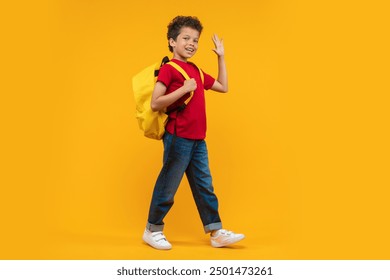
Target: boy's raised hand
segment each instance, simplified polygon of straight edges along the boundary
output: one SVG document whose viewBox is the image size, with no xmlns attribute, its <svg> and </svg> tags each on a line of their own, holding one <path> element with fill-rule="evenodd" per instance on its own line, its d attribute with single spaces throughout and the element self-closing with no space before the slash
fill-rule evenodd
<svg viewBox="0 0 390 280">
<path fill-rule="evenodd" d="M 215 48 L 212 50 L 219 56 L 224 56 L 224 51 L 223 40 L 219 38 L 215 33 L 212 38 L 213 42 L 214 42 Z"/>
</svg>

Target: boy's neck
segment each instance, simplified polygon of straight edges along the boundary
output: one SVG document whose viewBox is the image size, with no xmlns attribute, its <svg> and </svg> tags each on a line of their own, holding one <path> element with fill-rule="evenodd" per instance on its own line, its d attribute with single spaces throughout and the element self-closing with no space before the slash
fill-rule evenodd
<svg viewBox="0 0 390 280">
<path fill-rule="evenodd" d="M 174 54 L 172 59 L 175 59 L 183 62 L 186 63 L 188 62 L 187 58 L 185 58 L 178 56 Z"/>
</svg>

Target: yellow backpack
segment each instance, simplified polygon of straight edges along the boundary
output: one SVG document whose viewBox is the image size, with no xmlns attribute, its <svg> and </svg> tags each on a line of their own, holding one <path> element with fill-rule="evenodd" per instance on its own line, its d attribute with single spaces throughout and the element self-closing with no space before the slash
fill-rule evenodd
<svg viewBox="0 0 390 280">
<path fill-rule="evenodd" d="M 137 74 L 132 79 L 132 84 L 136 107 L 136 116 L 140 129 L 144 131 L 144 136 L 158 140 L 162 139 L 165 132 L 165 126 L 168 119 L 168 114 L 164 111 L 153 112 L 150 105 L 152 95 L 159 71 L 162 65 L 169 64 L 182 74 L 186 80 L 190 79 L 187 73 L 177 64 L 175 62 L 169 61 L 168 57 L 164 57 L 161 63 L 156 63 L 146 68 Z M 192 98 L 194 92 L 191 92 L 190 97 L 185 101 L 183 105 L 170 111 L 171 112 L 179 109 L 179 108 L 183 109 L 189 102 Z M 200 75 L 203 83 L 204 81 L 203 73 L 199 68 Z"/>
</svg>

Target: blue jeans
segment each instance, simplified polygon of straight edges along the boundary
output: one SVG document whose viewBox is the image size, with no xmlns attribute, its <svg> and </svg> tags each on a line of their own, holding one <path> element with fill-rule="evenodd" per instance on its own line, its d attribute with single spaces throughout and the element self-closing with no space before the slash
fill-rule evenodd
<svg viewBox="0 0 390 280">
<path fill-rule="evenodd" d="M 163 167 L 157 179 L 154 190 L 150 207 L 147 228 L 153 232 L 163 230 L 164 224 L 163 220 L 166 215 L 174 203 L 174 197 L 185 172 L 187 177 L 196 205 L 206 233 L 223 228 L 221 222 L 218 210 L 218 202 L 212 183 L 212 179 L 209 168 L 208 155 L 206 143 L 204 140 L 192 140 L 178 137 L 166 132 L 163 139 L 164 147 Z M 183 224 L 189 222 L 183 220 Z"/>
</svg>

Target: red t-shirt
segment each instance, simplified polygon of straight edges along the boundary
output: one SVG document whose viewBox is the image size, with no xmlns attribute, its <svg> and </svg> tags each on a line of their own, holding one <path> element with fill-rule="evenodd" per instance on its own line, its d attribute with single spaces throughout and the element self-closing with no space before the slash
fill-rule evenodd
<svg viewBox="0 0 390 280">
<path fill-rule="evenodd" d="M 169 119 L 165 129 L 170 133 L 174 134 L 176 124 L 176 135 L 180 137 L 196 140 L 203 140 L 206 136 L 206 131 L 207 127 L 206 122 L 206 114 L 204 90 L 208 90 L 213 86 L 215 79 L 209 75 L 203 72 L 204 76 L 204 83 L 202 83 L 198 68 L 191 62 L 185 62 L 174 59 L 171 59 L 184 69 L 190 78 L 194 78 L 197 84 L 197 87 L 192 98 L 183 111 L 179 112 L 175 111 L 169 114 Z M 160 69 L 157 81 L 162 82 L 167 88 L 166 94 L 168 94 L 183 86 L 185 79 L 180 72 L 175 69 L 169 64 L 165 64 Z M 168 111 L 177 107 L 183 104 L 185 100 L 189 97 L 189 93 L 188 93 L 166 109 Z"/>
</svg>

